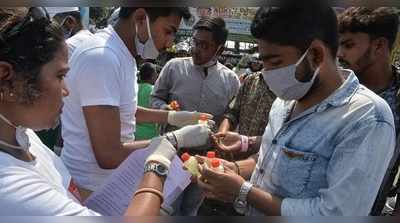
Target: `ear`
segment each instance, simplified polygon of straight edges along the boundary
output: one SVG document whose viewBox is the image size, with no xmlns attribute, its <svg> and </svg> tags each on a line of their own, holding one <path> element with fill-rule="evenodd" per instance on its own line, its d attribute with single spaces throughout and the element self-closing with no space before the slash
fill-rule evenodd
<svg viewBox="0 0 400 223">
<path fill-rule="evenodd" d="M 13 67 L 12 65 L 6 62 L 2 61 L 0 61 L 0 83 L 12 80 L 15 76 L 15 71 L 14 73 Z"/>
<path fill-rule="evenodd" d="M 137 8 L 133 14 L 132 14 L 134 21 L 138 26 L 142 26 L 146 25 L 146 14 L 147 16 L 145 9 L 141 8 L 138 9 Z"/>
<path fill-rule="evenodd" d="M 135 27 L 132 28 L 139 33 L 137 33 L 140 41 L 144 43 L 149 37 L 147 31 L 146 16 L 146 12 L 143 8 L 139 8 L 133 13 L 131 18 L 130 18 L 133 24 L 134 22 L 135 26 L 136 24 L 137 30 L 135 30 Z"/>
<path fill-rule="evenodd" d="M 76 20 L 73 16 L 67 16 L 65 23 L 66 26 L 70 29 L 76 28 L 77 24 L 78 24 Z"/>
<path fill-rule="evenodd" d="M 377 56 L 385 55 L 388 52 L 389 48 L 389 43 L 387 39 L 383 37 L 379 37 L 379 38 L 373 40 L 373 43 L 372 43 L 375 50 L 376 51 L 374 51 Z"/>
<path fill-rule="evenodd" d="M 318 66 L 320 66 L 322 62 L 326 59 L 327 53 L 329 53 L 329 50 L 327 50 L 323 42 L 319 40 L 316 40 L 310 47 L 310 51 L 309 53 L 311 61 L 310 60 L 311 64 L 315 70 Z"/>
<path fill-rule="evenodd" d="M 12 65 L 6 62 L 2 61 L 0 61 L 0 92 L 3 95 L 2 100 L 11 101 L 15 101 L 16 99 L 12 89 L 12 80 L 15 79 L 16 74 L 14 70 Z"/>
</svg>

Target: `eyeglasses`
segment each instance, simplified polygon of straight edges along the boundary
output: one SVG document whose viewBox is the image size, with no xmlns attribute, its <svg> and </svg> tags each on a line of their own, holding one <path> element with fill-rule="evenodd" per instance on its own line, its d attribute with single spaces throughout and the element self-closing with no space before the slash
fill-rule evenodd
<svg viewBox="0 0 400 223">
<path fill-rule="evenodd" d="M 24 19 L 18 24 L 13 27 L 9 30 L 6 31 L 1 35 L 9 37 L 16 35 L 24 28 L 30 23 L 36 21 L 44 19 L 50 21 L 50 19 L 49 15 L 47 11 L 44 7 L 31 7 L 28 12 Z"/>
<path fill-rule="evenodd" d="M 190 43 L 192 47 L 193 48 L 197 48 L 203 50 L 207 50 L 212 47 L 215 46 L 211 44 L 204 41 L 198 40 L 193 38 L 190 42 Z"/>
</svg>

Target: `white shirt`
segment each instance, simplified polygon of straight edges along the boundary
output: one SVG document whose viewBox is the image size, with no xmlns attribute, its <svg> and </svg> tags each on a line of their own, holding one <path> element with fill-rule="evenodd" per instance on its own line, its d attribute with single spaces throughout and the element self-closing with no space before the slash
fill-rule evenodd
<svg viewBox="0 0 400 223">
<path fill-rule="evenodd" d="M 112 170 L 106 170 L 99 167 L 93 152 L 88 131 L 82 109 L 82 107 L 89 106 L 105 105 L 118 107 L 120 112 L 121 132 L 121 142 L 134 140 L 135 122 L 135 115 L 137 107 L 137 81 L 136 74 L 137 70 L 135 60 L 121 39 L 111 26 L 105 29 L 100 31 L 77 48 L 70 60 L 71 69 L 67 75 L 65 80 L 70 93 L 64 100 L 64 106 L 62 116 L 62 136 L 64 140 L 64 146 L 61 157 L 77 184 L 82 187 L 93 191 L 104 182 L 107 177 L 111 174 Z"/>
<path fill-rule="evenodd" d="M 71 57 L 75 49 L 83 42 L 87 39 L 93 36 L 93 34 L 88 30 L 81 30 L 73 36 L 67 39 L 66 41 L 68 48 L 68 58 L 72 58 Z"/>
<path fill-rule="evenodd" d="M 70 192 L 72 187 L 70 174 L 60 159 L 44 145 L 32 130 L 27 130 L 31 146 L 29 150 L 35 157 L 34 162 L 26 162 L 19 160 L 4 152 L 0 152 L 0 216 L 52 216 L 93 216 L 99 214 L 81 205 L 77 197 Z"/>
</svg>

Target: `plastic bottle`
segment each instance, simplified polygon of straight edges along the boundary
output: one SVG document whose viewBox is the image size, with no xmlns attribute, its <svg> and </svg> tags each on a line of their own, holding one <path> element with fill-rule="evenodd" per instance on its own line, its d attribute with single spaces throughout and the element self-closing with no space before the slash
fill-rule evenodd
<svg viewBox="0 0 400 223">
<path fill-rule="evenodd" d="M 206 162 L 207 166 L 210 167 L 211 167 L 211 160 L 215 158 L 216 158 L 216 153 L 213 151 L 208 151 L 206 157 L 207 157 Z"/>
<path fill-rule="evenodd" d="M 224 172 L 224 168 L 219 159 L 215 158 L 211 160 L 211 165 L 212 169 L 217 171 L 220 172 Z"/>
<path fill-rule="evenodd" d="M 200 174 L 199 170 L 198 169 L 198 163 L 196 158 L 192 156 L 191 156 L 187 153 L 185 153 L 181 155 L 181 159 L 182 159 L 184 163 L 183 164 L 186 168 L 188 172 L 189 172 L 194 176 L 199 176 Z"/>
<path fill-rule="evenodd" d="M 202 114 L 201 114 L 198 121 L 198 124 L 201 124 L 208 125 L 208 117 L 206 115 Z"/>
<path fill-rule="evenodd" d="M 211 159 L 216 158 L 216 155 L 215 151 L 208 151 L 207 154 L 207 158 Z"/>
</svg>

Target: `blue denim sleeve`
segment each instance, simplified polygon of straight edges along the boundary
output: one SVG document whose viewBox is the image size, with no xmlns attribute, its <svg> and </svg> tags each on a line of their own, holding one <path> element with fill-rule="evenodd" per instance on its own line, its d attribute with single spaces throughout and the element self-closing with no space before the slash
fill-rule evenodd
<svg viewBox="0 0 400 223">
<path fill-rule="evenodd" d="M 320 189 L 318 197 L 303 199 L 284 198 L 282 202 L 281 209 L 282 216 L 330 216 L 334 215 L 355 216 L 367 216 L 372 208 L 374 202 L 386 170 L 392 157 L 395 146 L 395 132 L 393 124 L 384 121 L 370 120 L 363 120 L 349 129 L 339 136 L 334 143 L 334 151 L 327 167 L 326 174 L 328 184 L 328 188 Z"/>
</svg>

